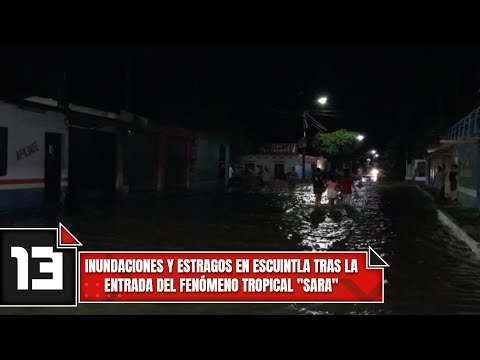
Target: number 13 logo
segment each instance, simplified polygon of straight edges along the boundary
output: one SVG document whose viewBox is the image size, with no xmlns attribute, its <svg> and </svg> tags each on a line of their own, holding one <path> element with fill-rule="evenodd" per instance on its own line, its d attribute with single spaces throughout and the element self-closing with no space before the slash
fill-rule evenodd
<svg viewBox="0 0 480 360">
<path fill-rule="evenodd" d="M 39 263 L 39 272 L 43 274 L 52 274 L 51 279 L 32 279 L 32 290 L 63 290 L 63 254 L 59 252 L 54 252 L 52 247 L 35 246 L 31 248 L 31 258 L 47 259 L 51 259 L 51 262 L 43 261 Z M 11 249 L 11 257 L 17 259 L 17 290 L 29 290 L 29 253 L 25 248 L 18 246 L 13 246 Z"/>
</svg>

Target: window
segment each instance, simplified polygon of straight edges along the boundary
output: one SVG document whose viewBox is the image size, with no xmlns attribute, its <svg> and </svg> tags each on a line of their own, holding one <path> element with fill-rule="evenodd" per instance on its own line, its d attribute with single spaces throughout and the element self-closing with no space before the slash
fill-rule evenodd
<svg viewBox="0 0 480 360">
<path fill-rule="evenodd" d="M 7 175 L 8 152 L 8 143 L 7 145 L 8 137 L 8 128 L 6 127 L 0 127 L 0 176 L 4 176 Z"/>
</svg>

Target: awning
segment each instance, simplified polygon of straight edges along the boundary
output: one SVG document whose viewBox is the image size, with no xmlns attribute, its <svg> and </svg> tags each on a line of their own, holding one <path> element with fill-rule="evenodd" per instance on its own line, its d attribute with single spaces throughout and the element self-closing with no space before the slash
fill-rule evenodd
<svg viewBox="0 0 480 360">
<path fill-rule="evenodd" d="M 73 126 L 91 129 L 97 129 L 110 126 L 136 129 L 144 127 L 148 124 L 149 120 L 147 118 L 125 111 L 121 111 L 117 113 L 101 110 L 79 105 L 69 103 L 64 107 L 60 106 L 57 100 L 35 96 L 32 96 L 24 99 L 24 102 L 53 109 L 65 113 L 66 117 L 66 121 L 69 126 Z"/>
<path fill-rule="evenodd" d="M 478 144 L 479 142 L 480 141 L 474 139 L 471 139 L 467 140 L 440 140 L 440 143 L 435 146 L 432 147 L 427 149 L 428 154 L 445 154 L 450 153 L 452 152 L 455 145 L 464 144 Z"/>
</svg>

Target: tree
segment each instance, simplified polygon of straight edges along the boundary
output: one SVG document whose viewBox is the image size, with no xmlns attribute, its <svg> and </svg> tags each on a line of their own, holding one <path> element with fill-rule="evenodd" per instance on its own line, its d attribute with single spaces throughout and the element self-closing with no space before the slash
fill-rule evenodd
<svg viewBox="0 0 480 360">
<path fill-rule="evenodd" d="M 352 156 L 356 149 L 356 134 L 350 131 L 343 129 L 328 133 L 317 133 L 314 137 L 312 143 L 312 147 L 331 162 L 334 163 L 347 160 Z"/>
</svg>

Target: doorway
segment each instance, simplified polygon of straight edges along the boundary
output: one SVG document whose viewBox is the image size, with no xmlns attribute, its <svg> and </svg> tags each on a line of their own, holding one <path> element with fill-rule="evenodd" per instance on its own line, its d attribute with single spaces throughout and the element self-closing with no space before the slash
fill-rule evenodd
<svg viewBox="0 0 480 360">
<path fill-rule="evenodd" d="M 47 133 L 45 135 L 45 164 L 44 169 L 45 173 L 44 177 L 45 205 L 57 204 L 60 198 L 61 174 L 61 140 L 62 134 L 56 133 Z"/>
<path fill-rule="evenodd" d="M 275 163 L 274 166 L 274 178 L 277 179 L 284 179 L 285 175 L 284 163 Z"/>
</svg>

